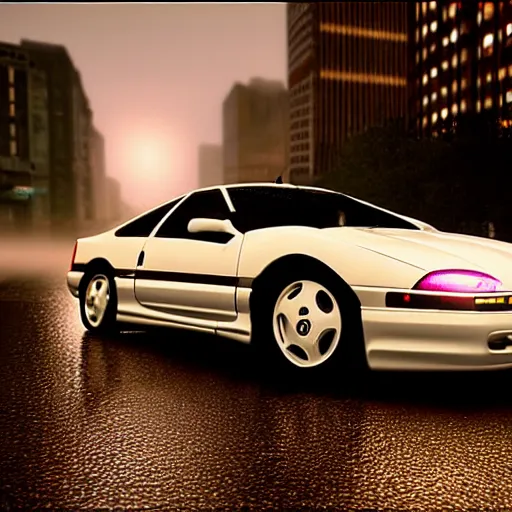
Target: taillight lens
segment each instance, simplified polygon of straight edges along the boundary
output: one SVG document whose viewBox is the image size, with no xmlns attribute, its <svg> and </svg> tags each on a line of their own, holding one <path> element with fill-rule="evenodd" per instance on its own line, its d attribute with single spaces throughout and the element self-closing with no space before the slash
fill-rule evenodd
<svg viewBox="0 0 512 512">
<path fill-rule="evenodd" d="M 428 274 L 419 281 L 414 287 L 415 290 L 461 293 L 490 293 L 502 290 L 502 283 L 497 279 L 487 274 L 481 272 L 465 270 L 445 270 L 441 271 L 435 271 Z"/>
<path fill-rule="evenodd" d="M 78 242 L 76 241 L 73 249 L 71 261 L 69 270 L 71 271 L 73 267 L 76 255 Z"/>
</svg>

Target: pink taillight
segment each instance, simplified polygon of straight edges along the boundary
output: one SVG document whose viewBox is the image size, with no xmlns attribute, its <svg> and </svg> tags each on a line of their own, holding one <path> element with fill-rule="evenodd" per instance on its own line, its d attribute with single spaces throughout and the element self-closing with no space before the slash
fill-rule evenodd
<svg viewBox="0 0 512 512">
<path fill-rule="evenodd" d="M 415 285 L 414 289 L 426 291 L 437 291 L 459 293 L 490 293 L 499 291 L 503 288 L 501 281 L 487 274 L 475 271 L 463 270 L 444 270 L 442 271 L 435 271 L 428 274 Z"/>
</svg>

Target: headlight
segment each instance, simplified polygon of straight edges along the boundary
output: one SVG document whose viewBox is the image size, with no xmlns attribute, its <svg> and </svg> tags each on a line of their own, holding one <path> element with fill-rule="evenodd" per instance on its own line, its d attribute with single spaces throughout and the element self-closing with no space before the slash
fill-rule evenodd
<svg viewBox="0 0 512 512">
<path fill-rule="evenodd" d="M 462 293 L 492 293 L 502 290 L 502 283 L 497 279 L 487 274 L 481 272 L 465 270 L 443 270 L 441 271 L 435 271 L 428 274 L 419 281 L 413 288 L 414 290 Z"/>
</svg>

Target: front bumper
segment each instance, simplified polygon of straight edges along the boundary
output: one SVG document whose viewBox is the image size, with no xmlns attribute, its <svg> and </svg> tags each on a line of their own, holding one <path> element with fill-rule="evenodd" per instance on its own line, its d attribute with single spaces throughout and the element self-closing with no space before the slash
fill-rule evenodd
<svg viewBox="0 0 512 512">
<path fill-rule="evenodd" d="M 488 346 L 489 339 L 512 335 L 512 312 L 452 311 L 397 309 L 382 307 L 362 307 L 362 315 L 366 353 L 369 367 L 376 370 L 407 370 L 422 371 L 463 370 L 486 370 L 512 368 L 512 345 L 495 351 Z"/>
<path fill-rule="evenodd" d="M 67 285 L 70 292 L 74 297 L 79 298 L 79 288 L 81 280 L 85 272 L 77 271 L 69 271 L 67 274 Z"/>
</svg>

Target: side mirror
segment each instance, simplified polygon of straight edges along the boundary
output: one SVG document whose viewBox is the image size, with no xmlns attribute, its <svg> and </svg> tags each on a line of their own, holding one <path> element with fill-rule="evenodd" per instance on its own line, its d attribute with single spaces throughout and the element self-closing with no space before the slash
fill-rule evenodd
<svg viewBox="0 0 512 512">
<path fill-rule="evenodd" d="M 190 220 L 188 226 L 188 232 L 193 233 L 211 232 L 224 233 L 234 235 L 238 234 L 238 232 L 229 219 L 224 220 L 203 218 L 197 218 Z"/>
</svg>

